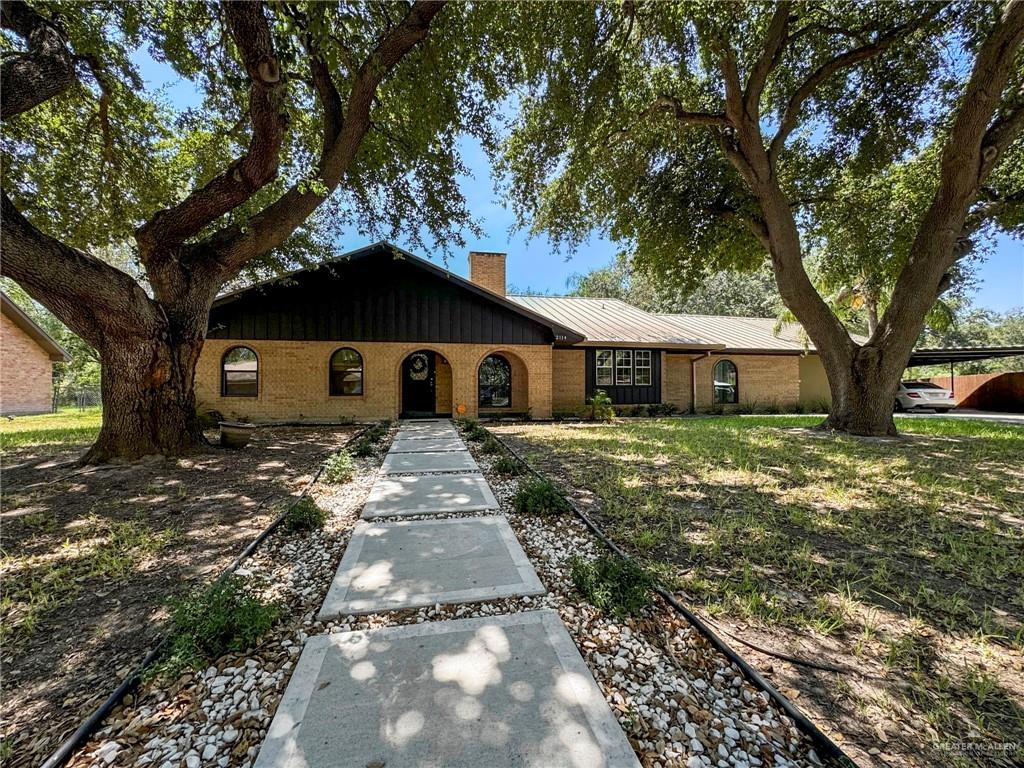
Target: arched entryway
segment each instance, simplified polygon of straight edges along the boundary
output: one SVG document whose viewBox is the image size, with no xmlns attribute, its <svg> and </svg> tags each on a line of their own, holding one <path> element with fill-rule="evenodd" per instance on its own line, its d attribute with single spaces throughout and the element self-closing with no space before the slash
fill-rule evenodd
<svg viewBox="0 0 1024 768">
<path fill-rule="evenodd" d="M 429 349 L 419 349 L 407 355 L 403 361 L 400 372 L 401 418 L 428 418 L 438 416 L 449 416 L 452 412 L 452 373 L 450 365 L 443 355 Z"/>
<path fill-rule="evenodd" d="M 530 413 L 528 370 L 523 360 L 515 354 L 505 350 L 495 350 L 482 357 L 477 367 L 477 400 L 478 412 L 481 416 L 524 415 Z"/>
</svg>

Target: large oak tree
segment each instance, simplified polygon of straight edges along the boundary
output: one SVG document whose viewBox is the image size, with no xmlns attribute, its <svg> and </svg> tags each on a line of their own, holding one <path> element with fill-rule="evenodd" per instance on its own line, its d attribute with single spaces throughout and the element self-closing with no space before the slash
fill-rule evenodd
<svg viewBox="0 0 1024 768">
<path fill-rule="evenodd" d="M 666 280 L 691 285 L 723 267 L 757 265 L 768 252 L 782 299 L 815 343 L 828 374 L 833 406 L 824 427 L 860 434 L 891 434 L 894 393 L 929 309 L 950 283 L 951 272 L 975 233 L 1020 199 L 1020 191 L 990 184 L 1011 154 L 1019 161 L 1024 109 L 1024 1 L 982 3 L 851 3 L 843 2 L 550 4 L 541 18 L 522 22 L 515 50 L 529 82 L 503 156 L 511 194 L 523 220 L 575 246 L 597 225 L 624 244 L 634 263 Z M 890 280 L 885 307 L 865 344 L 855 342 L 813 283 L 806 267 L 815 233 L 837 236 L 845 224 L 836 205 L 845 185 L 884 184 L 884 172 L 931 148 L 934 163 L 922 182 L 921 205 L 912 208 L 900 253 L 877 253 Z M 870 220 L 877 212 L 847 205 L 841 214 Z"/>
<path fill-rule="evenodd" d="M 469 77 L 488 60 L 464 8 L 433 1 L 393 2 L 56 3 L 4 0 L 2 61 L 3 181 L 2 275 L 11 278 L 98 351 L 102 364 L 103 426 L 86 460 L 130 459 L 150 454 L 176 455 L 194 450 L 203 443 L 194 395 L 194 369 L 203 346 L 211 304 L 225 283 L 316 254 L 327 227 L 343 226 L 393 237 L 397 230 L 442 241 L 470 220 L 455 178 L 463 169 L 456 151 L 456 136 L 487 126 L 487 77 Z M 137 64 L 139 50 L 172 67 L 202 94 L 202 105 L 179 111 L 144 88 Z M 131 250 L 136 276 L 97 255 L 107 246 Z"/>
</svg>

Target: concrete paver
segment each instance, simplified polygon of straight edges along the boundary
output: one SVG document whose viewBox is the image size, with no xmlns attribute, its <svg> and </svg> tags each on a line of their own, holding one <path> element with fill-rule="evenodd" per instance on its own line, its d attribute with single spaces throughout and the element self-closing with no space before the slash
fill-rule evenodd
<svg viewBox="0 0 1024 768">
<path fill-rule="evenodd" d="M 484 478 L 478 473 L 439 475 L 388 476 L 379 478 L 372 488 L 362 513 L 364 519 L 392 516 L 468 512 L 497 509 L 498 503 Z"/>
<path fill-rule="evenodd" d="M 464 472 L 479 471 L 479 466 L 467 449 L 458 451 L 390 453 L 386 455 L 382 467 L 383 473 L 387 475 L 458 471 Z"/>
<path fill-rule="evenodd" d="M 426 437 L 406 439 L 394 439 L 388 453 L 436 452 L 441 451 L 454 451 L 467 450 L 464 442 L 456 436 L 435 438 L 431 437 Z"/>
<path fill-rule="evenodd" d="M 435 768 L 480 768 L 488 766 L 515 768 L 637 768 L 640 764 L 556 611 L 544 610 L 509 615 L 390 627 L 371 631 L 318 635 L 308 639 L 256 762 L 255 768 L 332 768 L 339 765 Z"/>
<path fill-rule="evenodd" d="M 319 615 L 320 620 L 327 621 L 340 615 L 359 614 L 443 604 L 473 602 L 517 595 L 540 595 L 546 592 L 505 517 L 486 517 L 357 524 Z"/>
</svg>

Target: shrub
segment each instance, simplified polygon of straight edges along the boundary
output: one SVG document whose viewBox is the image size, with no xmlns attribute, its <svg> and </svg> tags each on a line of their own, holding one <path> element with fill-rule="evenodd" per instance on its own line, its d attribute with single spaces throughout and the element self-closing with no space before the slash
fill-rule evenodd
<svg viewBox="0 0 1024 768">
<path fill-rule="evenodd" d="M 587 401 L 590 411 L 590 418 L 596 421 L 611 422 L 615 416 L 615 410 L 611 400 L 605 391 L 600 389 L 595 391 L 594 395 Z"/>
<path fill-rule="evenodd" d="M 571 577 L 575 586 L 595 607 L 620 619 L 638 613 L 651 602 L 651 589 L 653 581 L 646 571 L 634 562 L 617 557 L 604 556 L 592 561 L 575 555 L 570 561 Z"/>
<path fill-rule="evenodd" d="M 569 511 L 571 507 L 555 486 L 549 480 L 536 479 L 522 484 L 519 488 L 513 500 L 514 509 L 519 513 L 542 514 L 561 514 Z"/>
<path fill-rule="evenodd" d="M 519 461 L 510 456 L 506 455 L 500 457 L 494 462 L 493 467 L 494 471 L 500 474 L 508 476 L 517 476 L 522 474 L 524 470 Z"/>
<path fill-rule="evenodd" d="M 322 528 L 327 518 L 327 512 L 319 507 L 312 499 L 307 496 L 302 498 L 290 507 L 285 516 L 283 523 L 286 529 L 291 532 L 302 532 Z"/>
<path fill-rule="evenodd" d="M 640 405 L 635 408 L 634 415 L 638 417 L 648 417 L 650 414 L 650 409 L 648 405 Z"/>
<path fill-rule="evenodd" d="M 492 436 L 488 435 L 480 447 L 481 452 L 487 454 L 496 454 L 502 452 L 502 448 L 499 442 Z"/>
<path fill-rule="evenodd" d="M 349 452 L 353 455 L 359 457 L 365 457 L 374 456 L 375 448 L 374 442 L 370 440 L 364 435 L 349 445 Z"/>
<path fill-rule="evenodd" d="M 170 603 L 172 634 L 169 651 L 164 659 L 153 671 L 154 675 L 176 676 L 187 668 L 196 669 L 210 659 L 231 651 L 239 652 L 255 644 L 261 636 L 269 630 L 281 615 L 282 607 L 274 602 L 265 602 L 251 591 L 243 578 L 233 575 L 221 582 L 197 589 L 183 597 L 172 599 Z"/>
<path fill-rule="evenodd" d="M 466 438 L 473 442 L 481 442 L 487 440 L 490 436 L 489 432 L 483 427 L 478 424 L 475 424 L 466 430 Z"/>
<path fill-rule="evenodd" d="M 343 483 L 351 480 L 355 472 L 355 467 L 350 453 L 346 450 L 340 450 L 328 458 L 324 464 L 323 478 L 328 482 L 333 483 Z"/>
<path fill-rule="evenodd" d="M 674 405 L 667 403 L 650 404 L 648 407 L 649 414 L 653 417 L 661 417 L 673 415 L 679 411 Z"/>
</svg>

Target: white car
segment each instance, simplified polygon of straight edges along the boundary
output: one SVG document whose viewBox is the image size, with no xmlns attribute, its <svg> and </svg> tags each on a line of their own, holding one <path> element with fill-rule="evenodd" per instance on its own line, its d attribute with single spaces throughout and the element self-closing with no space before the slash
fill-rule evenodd
<svg viewBox="0 0 1024 768">
<path fill-rule="evenodd" d="M 896 392 L 895 411 L 906 411 L 928 409 L 941 413 L 947 412 L 956 406 L 956 402 L 953 392 L 931 382 L 919 381 L 902 381 Z"/>
</svg>

